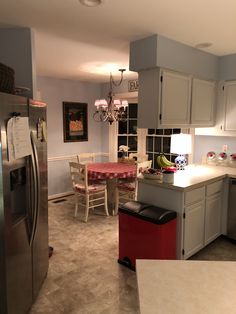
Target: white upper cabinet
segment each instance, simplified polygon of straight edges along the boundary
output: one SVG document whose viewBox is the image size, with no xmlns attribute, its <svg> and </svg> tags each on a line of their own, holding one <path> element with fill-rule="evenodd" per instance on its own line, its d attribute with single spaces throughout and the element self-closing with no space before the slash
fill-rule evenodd
<svg viewBox="0 0 236 314">
<path fill-rule="evenodd" d="M 166 126 L 180 126 L 184 125 L 189 124 L 190 120 L 191 81 L 191 77 L 189 76 L 167 71 L 162 71 L 161 80 L 161 125 Z"/>
<path fill-rule="evenodd" d="M 194 125 L 198 126 L 202 125 L 207 126 L 213 126 L 214 124 L 214 118 L 215 96 L 216 90 L 215 86 L 215 82 L 207 81 L 194 78 L 193 77 L 192 86 L 192 91 L 191 114 L 191 125 L 194 126 Z"/>
<path fill-rule="evenodd" d="M 139 106 L 138 115 L 138 128 L 154 128 L 206 127 L 214 125 L 215 91 L 215 82 L 201 80 L 188 75 L 167 70 L 156 68 L 154 69 L 146 70 L 139 72 L 139 85 L 138 102 Z"/>
<path fill-rule="evenodd" d="M 224 97 L 225 101 L 224 102 L 225 106 L 224 125 L 224 131 L 236 131 L 236 118 L 235 120 L 236 112 L 236 81 L 231 81 L 233 82 L 227 82 L 224 87 Z"/>
<path fill-rule="evenodd" d="M 198 135 L 235 136 L 236 136 L 236 122 L 235 118 L 236 114 L 236 81 L 229 81 L 227 82 L 221 81 L 218 86 L 217 102 L 216 115 L 216 122 L 215 127 L 211 128 L 195 128 L 195 134 Z"/>
</svg>

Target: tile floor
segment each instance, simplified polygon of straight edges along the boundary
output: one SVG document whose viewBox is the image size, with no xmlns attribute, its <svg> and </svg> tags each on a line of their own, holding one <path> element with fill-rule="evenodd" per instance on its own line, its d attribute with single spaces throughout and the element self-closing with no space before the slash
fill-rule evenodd
<svg viewBox="0 0 236 314">
<path fill-rule="evenodd" d="M 128 313 L 132 314 L 139 313 L 136 276 L 134 272 L 117 263 L 118 251 L 117 230 L 117 217 L 105 217 L 103 211 L 90 214 L 87 224 L 82 222 L 82 211 L 77 218 L 73 218 L 74 208 L 73 196 L 66 198 L 65 202 L 57 203 L 49 202 L 49 237 L 50 245 L 54 247 L 54 253 L 50 260 L 48 276 L 30 313 L 31 314 L 115 314 Z M 236 246 L 222 238 L 219 238 L 203 250 L 190 259 L 221 260 L 236 260 Z"/>
</svg>

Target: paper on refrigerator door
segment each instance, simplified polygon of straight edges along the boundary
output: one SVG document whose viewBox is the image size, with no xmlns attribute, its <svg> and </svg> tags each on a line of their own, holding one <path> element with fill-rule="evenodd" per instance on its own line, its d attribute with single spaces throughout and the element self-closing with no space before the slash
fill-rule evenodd
<svg viewBox="0 0 236 314">
<path fill-rule="evenodd" d="M 14 156 L 13 138 L 13 118 L 12 118 L 8 120 L 7 127 L 7 140 L 8 154 L 8 158 L 10 162 L 14 160 L 15 159 Z"/>
<path fill-rule="evenodd" d="M 8 153 L 9 161 L 20 158 L 24 157 L 31 154 L 32 150 L 30 138 L 30 133 L 28 117 L 13 117 L 8 121 L 7 128 L 8 149 Z"/>
</svg>

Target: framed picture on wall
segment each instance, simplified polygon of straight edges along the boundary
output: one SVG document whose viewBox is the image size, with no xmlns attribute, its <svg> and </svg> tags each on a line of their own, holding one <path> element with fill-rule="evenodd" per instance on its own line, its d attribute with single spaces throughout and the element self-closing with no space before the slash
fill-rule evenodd
<svg viewBox="0 0 236 314">
<path fill-rule="evenodd" d="M 88 141 L 88 126 L 87 107 L 87 103 L 73 102 L 63 102 L 63 124 L 64 138 L 64 142 L 71 142 Z"/>
</svg>

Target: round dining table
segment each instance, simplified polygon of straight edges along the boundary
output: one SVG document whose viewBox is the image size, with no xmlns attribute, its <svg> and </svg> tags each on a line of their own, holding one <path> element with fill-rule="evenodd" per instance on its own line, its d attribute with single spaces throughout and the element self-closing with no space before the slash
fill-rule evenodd
<svg viewBox="0 0 236 314">
<path fill-rule="evenodd" d="M 109 213 L 113 215 L 116 207 L 116 202 L 118 201 L 116 197 L 117 179 L 128 178 L 135 178 L 137 175 L 137 168 L 135 164 L 118 162 L 106 162 L 104 163 L 90 163 L 87 165 L 88 175 L 89 180 L 106 180 L 108 196 L 108 205 Z"/>
</svg>

